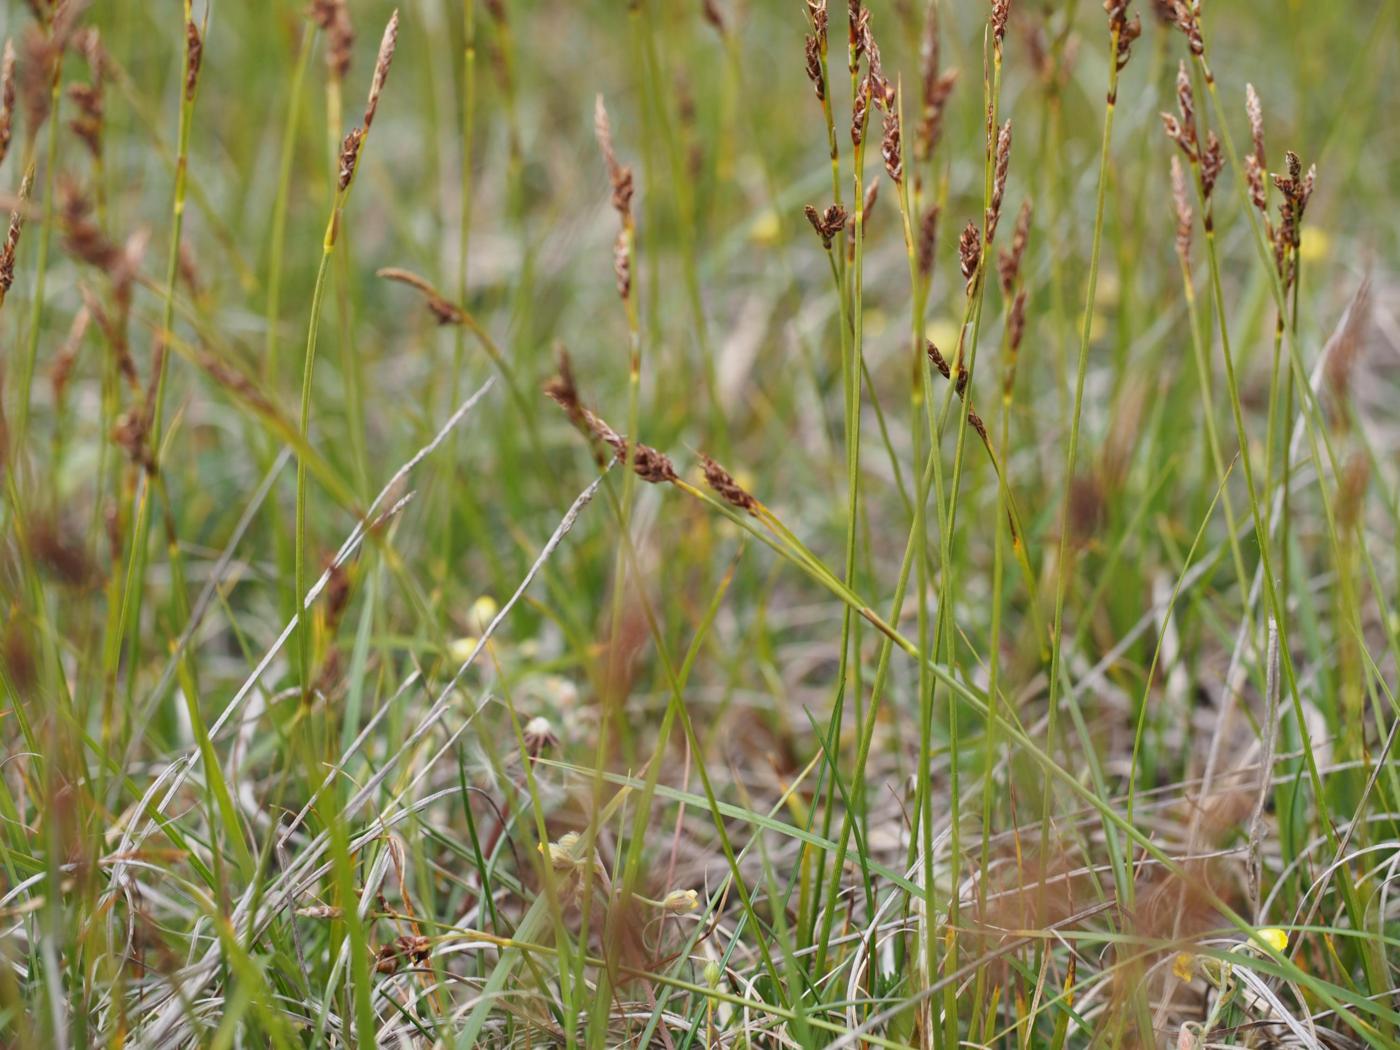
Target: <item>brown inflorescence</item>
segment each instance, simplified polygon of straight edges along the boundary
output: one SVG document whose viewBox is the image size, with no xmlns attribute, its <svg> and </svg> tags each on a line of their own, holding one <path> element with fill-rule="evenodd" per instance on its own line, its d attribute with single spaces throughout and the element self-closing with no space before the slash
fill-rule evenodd
<svg viewBox="0 0 1400 1050">
<path fill-rule="evenodd" d="M 981 239 L 975 223 L 969 222 L 959 238 L 959 256 L 960 270 L 966 280 L 968 293 L 972 290 L 981 259 Z"/>
<path fill-rule="evenodd" d="M 756 515 L 758 510 L 758 501 L 740 485 L 724 467 L 703 452 L 700 456 L 704 477 L 708 486 L 722 499 L 737 509 Z"/>
</svg>

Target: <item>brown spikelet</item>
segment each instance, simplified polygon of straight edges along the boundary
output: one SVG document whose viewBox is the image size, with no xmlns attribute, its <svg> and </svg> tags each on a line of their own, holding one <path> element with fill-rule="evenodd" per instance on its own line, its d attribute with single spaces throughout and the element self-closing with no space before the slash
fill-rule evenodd
<svg viewBox="0 0 1400 1050">
<path fill-rule="evenodd" d="M 1187 38 L 1189 47 L 1193 55 L 1199 57 L 1204 54 L 1204 45 L 1200 25 L 1200 7 L 1199 0 L 1171 0 L 1173 21 Z"/>
<path fill-rule="evenodd" d="M 13 120 L 16 100 L 15 77 L 15 54 L 13 43 L 7 38 L 0 59 L 0 164 L 4 161 L 10 146 L 13 130 Z"/>
<path fill-rule="evenodd" d="M 77 360 L 77 356 L 91 319 L 91 312 L 84 306 L 75 315 L 68 334 L 50 366 L 49 375 L 54 404 L 61 405 L 64 400 L 67 387 Z"/>
<path fill-rule="evenodd" d="M 354 127 L 343 139 L 339 155 L 338 188 L 342 193 L 346 191 L 354 178 L 366 130 L 360 127 Z"/>
<path fill-rule="evenodd" d="M 872 96 L 873 86 L 871 77 L 867 74 L 859 84 L 853 104 L 851 124 L 851 139 L 854 147 L 860 148 L 864 138 L 869 106 Z"/>
<path fill-rule="evenodd" d="M 1221 144 L 1213 130 L 1207 134 L 1207 141 L 1200 158 L 1200 175 L 1203 198 L 1209 201 L 1224 165 L 1224 159 Z"/>
<path fill-rule="evenodd" d="M 872 180 L 866 190 L 864 199 L 862 203 L 862 224 L 868 226 L 872 214 L 878 199 L 880 182 Z"/>
<path fill-rule="evenodd" d="M 920 222 L 916 256 L 917 267 L 920 275 L 927 279 L 932 272 L 935 256 L 937 228 L 941 210 L 937 204 L 933 204 L 925 212 Z"/>
<path fill-rule="evenodd" d="M 185 28 L 186 46 L 185 95 L 186 101 L 191 101 L 196 93 L 203 55 L 203 43 L 199 28 L 192 20 L 187 20 Z"/>
<path fill-rule="evenodd" d="M 387 78 L 396 47 L 399 24 L 399 12 L 396 8 L 392 13 L 382 36 L 368 94 L 363 124 L 366 131 L 372 125 Z"/>
<path fill-rule="evenodd" d="M 1104 0 L 1104 7 L 1108 16 L 1110 31 L 1117 41 L 1114 59 L 1118 70 L 1122 70 L 1130 59 L 1132 43 L 1141 35 L 1141 19 L 1136 15 L 1129 21 L 1127 14 L 1130 0 Z M 1110 104 L 1117 101 L 1113 98 L 1109 98 Z"/>
<path fill-rule="evenodd" d="M 309 14 L 312 21 L 326 33 L 326 48 L 325 61 L 332 77 L 338 81 L 343 80 L 349 69 L 354 40 L 354 32 L 345 0 L 313 0 Z"/>
<path fill-rule="evenodd" d="M 903 160 L 901 146 L 901 132 L 897 109 L 893 104 L 886 107 L 883 119 L 883 133 L 881 147 L 881 154 L 889 177 L 897 184 L 901 182 L 903 177 Z"/>
<path fill-rule="evenodd" d="M 1252 84 L 1246 84 L 1246 108 L 1251 130 L 1252 150 L 1245 158 L 1245 172 L 1252 204 L 1262 215 L 1267 216 L 1268 207 L 1266 182 L 1264 177 L 1267 165 L 1263 128 L 1262 108 L 1259 97 Z"/>
<path fill-rule="evenodd" d="M 628 229 L 625 227 L 619 231 L 614 243 L 613 258 L 613 267 L 619 296 L 625 301 L 629 299 L 632 285 L 631 266 L 631 239 Z"/>
<path fill-rule="evenodd" d="M 706 483 L 718 496 L 735 508 L 751 514 L 757 514 L 758 504 L 756 499 L 734 480 L 732 475 L 721 465 L 707 455 L 701 453 L 700 457 Z"/>
<path fill-rule="evenodd" d="M 13 284 L 16 252 L 23 226 L 22 213 L 16 208 L 10 215 L 7 235 L 3 246 L 0 250 L 0 300 L 9 291 Z"/>
<path fill-rule="evenodd" d="M 975 223 L 969 222 L 962 232 L 959 241 L 959 256 L 960 270 L 967 283 L 967 291 L 971 292 L 981 258 L 981 240 Z"/>
<path fill-rule="evenodd" d="M 326 627 L 332 633 L 340 623 L 349 604 L 351 589 L 349 574 L 343 564 L 337 564 L 333 555 L 327 555 L 323 560 L 323 567 L 328 574 L 322 605 Z"/>
<path fill-rule="evenodd" d="M 423 296 L 426 307 L 440 325 L 465 323 L 466 315 L 462 309 L 444 297 L 434 286 L 421 276 L 400 268 L 382 268 L 375 273 L 378 277 L 407 285 L 415 289 Z"/>
<path fill-rule="evenodd" d="M 62 52 L 53 39 L 35 27 L 30 27 L 21 44 L 22 60 L 17 63 L 17 96 L 24 110 L 27 136 L 36 136 L 49 115 L 52 102 L 52 83 Z"/>
<path fill-rule="evenodd" d="M 97 572 L 81 540 L 61 522 L 50 518 L 43 518 L 31 524 L 29 540 L 36 563 L 52 578 L 64 586 L 79 588 L 89 586 L 97 576 Z"/>
<path fill-rule="evenodd" d="M 595 135 L 602 154 L 612 189 L 612 205 L 625 222 L 630 221 L 634 184 L 631 169 L 618 161 L 613 142 L 610 120 L 601 93 L 595 100 Z"/>
<path fill-rule="evenodd" d="M 1178 156 L 1173 155 L 1171 159 L 1171 178 L 1173 199 L 1177 221 L 1176 230 L 1176 250 L 1183 264 L 1189 265 L 1192 235 L 1194 222 L 1192 210 L 1189 201 L 1184 171 Z"/>
<path fill-rule="evenodd" d="M 1013 300 L 1008 315 L 1007 325 L 1009 349 L 1014 353 L 1019 347 L 1024 335 L 1026 313 L 1027 293 L 1026 288 L 1019 288 Z"/>
<path fill-rule="evenodd" d="M 103 108 L 103 92 L 100 80 L 92 83 L 73 83 L 67 88 L 69 99 L 73 102 L 76 112 L 68 125 L 94 158 L 100 158 L 102 150 Z"/>
<path fill-rule="evenodd" d="M 701 0 L 701 11 L 704 21 L 722 36 L 726 31 L 726 25 L 725 20 L 716 0 Z"/>
<path fill-rule="evenodd" d="M 989 23 L 992 29 L 995 46 L 1000 50 L 1004 37 L 1011 6 L 1011 0 L 991 0 L 991 13 Z"/>
<path fill-rule="evenodd" d="M 1351 409 L 1352 389 L 1357 364 L 1363 350 L 1367 331 L 1373 322 L 1370 278 L 1365 278 L 1354 295 L 1343 320 L 1328 340 L 1323 352 L 1323 371 L 1328 398 L 1328 406 L 1336 422 L 1340 424 L 1348 420 Z"/>
<path fill-rule="evenodd" d="M 997 265 L 1000 286 L 1004 295 L 1009 295 L 1019 276 L 1023 258 L 1028 242 L 1032 208 L 1031 202 L 1028 198 L 1022 205 L 1018 213 L 1013 233 L 1011 246 L 999 252 Z"/>
<path fill-rule="evenodd" d="M 211 353 L 201 353 L 198 359 L 199 364 L 218 386 L 260 414 L 271 417 L 277 414 L 276 406 L 248 376 L 226 360 Z"/>
<path fill-rule="evenodd" d="M 112 276 L 115 281 L 119 277 L 124 254 L 121 248 L 107 238 L 93 219 L 91 203 L 71 179 L 64 178 L 59 185 L 59 213 L 67 250 L 81 261 Z"/>
<path fill-rule="evenodd" d="M 844 208 L 838 204 L 832 204 L 820 213 L 811 205 L 804 206 L 804 213 L 815 230 L 822 240 L 824 249 L 830 250 L 834 238 L 839 234 L 846 224 L 847 214 Z"/>
<path fill-rule="evenodd" d="M 1012 136 L 1012 127 L 1011 120 L 1007 119 L 998 131 L 995 146 L 995 156 L 992 194 L 985 216 L 985 241 L 989 246 L 994 238 L 999 221 L 1009 167 Z"/>
<path fill-rule="evenodd" d="M 575 425 L 596 440 L 611 447 L 619 459 L 625 459 L 629 453 L 629 440 L 582 404 L 567 357 L 560 348 L 560 373 L 546 384 L 543 392 L 563 409 Z M 650 483 L 663 483 L 679 480 L 672 461 L 665 454 L 650 446 L 637 442 L 630 445 L 633 469 L 637 476 Z"/>
<path fill-rule="evenodd" d="M 826 89 L 821 60 L 821 44 L 817 36 L 810 35 L 805 38 L 804 46 L 807 76 L 812 83 L 816 96 L 819 100 L 826 100 Z"/>
<path fill-rule="evenodd" d="M 920 96 L 920 113 L 915 135 L 915 155 L 921 162 L 929 159 L 941 136 L 944 110 L 957 78 L 957 70 L 941 71 L 940 66 L 941 54 L 939 40 L 939 29 L 936 6 L 930 3 L 926 16 L 924 37 L 921 45 Z"/>
</svg>

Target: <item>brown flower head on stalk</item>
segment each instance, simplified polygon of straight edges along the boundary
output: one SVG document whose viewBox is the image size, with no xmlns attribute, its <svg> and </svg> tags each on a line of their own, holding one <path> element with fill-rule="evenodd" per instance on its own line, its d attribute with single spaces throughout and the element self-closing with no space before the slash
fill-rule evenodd
<svg viewBox="0 0 1400 1050">
<path fill-rule="evenodd" d="M 1289 289 L 1296 278 L 1296 266 L 1293 261 L 1301 242 L 1301 226 L 1306 208 L 1314 189 L 1316 177 L 1316 165 L 1311 166 L 1305 175 L 1302 170 L 1301 162 L 1297 154 L 1290 150 L 1285 153 L 1287 174 L 1273 174 L 1273 180 L 1283 197 L 1280 206 L 1280 222 L 1275 234 L 1275 252 L 1276 266 L 1283 281 L 1285 291 Z"/>
<path fill-rule="evenodd" d="M 903 178 L 903 163 L 900 122 L 896 105 L 890 104 L 885 107 L 883 122 L 883 133 L 881 147 L 881 154 L 889 177 L 897 184 L 901 183 Z"/>
<path fill-rule="evenodd" d="M 918 273 L 926 279 L 932 272 L 935 255 L 937 227 L 941 211 L 940 207 L 935 203 L 926 210 L 920 222 L 916 258 Z"/>
<path fill-rule="evenodd" d="M 595 132 L 611 185 L 611 202 L 622 223 L 614 247 L 614 269 L 619 295 L 625 301 L 629 298 L 631 290 L 631 258 L 632 200 L 634 192 L 634 183 L 631 169 L 618 161 L 613 144 L 610 122 L 601 93 L 595 102 Z"/>
<path fill-rule="evenodd" d="M 853 146 L 859 148 L 863 142 L 869 106 L 872 96 L 872 82 L 868 73 L 860 82 L 853 102 L 851 126 L 851 138 Z"/>
<path fill-rule="evenodd" d="M 36 27 L 31 26 L 21 42 L 23 56 L 17 67 L 17 95 L 25 113 L 26 133 L 32 141 L 50 114 L 52 96 L 52 81 L 57 64 L 62 54 L 62 47 Z"/>
<path fill-rule="evenodd" d="M 10 213 L 7 235 L 3 247 L 0 247 L 0 300 L 9 291 L 13 284 L 16 252 L 23 226 L 22 213 L 17 209 Z"/>
<path fill-rule="evenodd" d="M 1173 155 L 1171 159 L 1171 170 L 1172 192 L 1177 222 L 1176 231 L 1176 250 L 1183 264 L 1189 265 L 1193 225 L 1193 215 L 1188 196 L 1184 170 L 1178 156 Z"/>
<path fill-rule="evenodd" d="M 463 324 L 466 318 L 465 311 L 444 297 L 434 286 L 421 276 L 400 268 L 389 267 L 378 270 L 376 275 L 381 278 L 405 284 L 415 289 L 423 296 L 426 307 L 440 325 Z"/>
<path fill-rule="evenodd" d="M 941 56 L 936 5 L 930 4 L 927 12 L 925 32 L 921 50 L 921 78 L 920 113 L 915 136 L 915 157 L 923 163 L 929 159 L 941 136 L 944 111 L 958 75 L 956 70 L 940 71 Z"/>
<path fill-rule="evenodd" d="M 13 43 L 7 38 L 0 59 L 0 164 L 5 159 L 11 142 L 13 130 L 13 119 L 16 99 L 15 78 L 15 55 Z"/>
<path fill-rule="evenodd" d="M 735 508 L 756 516 L 758 511 L 759 503 L 752 495 L 743 488 L 723 466 L 702 452 L 700 456 L 704 477 L 707 484 L 720 498 Z"/>
<path fill-rule="evenodd" d="M 959 367 L 955 387 L 958 397 L 963 398 L 967 408 L 967 420 L 985 443 L 989 440 L 984 422 L 966 399 L 966 390 L 969 377 L 967 371 Z M 952 368 L 932 340 L 926 342 L 926 352 L 932 363 L 946 381 L 952 378 Z"/>
<path fill-rule="evenodd" d="M 1172 20 L 1187 38 L 1189 47 L 1193 55 L 1199 57 L 1204 54 L 1204 45 L 1200 25 L 1200 0 L 1171 0 Z"/>
<path fill-rule="evenodd" d="M 960 236 L 958 249 L 959 253 L 960 270 L 966 280 L 967 292 L 971 293 L 981 259 L 981 239 L 975 223 L 969 222 Z"/>
<path fill-rule="evenodd" d="M 1108 16 L 1110 31 L 1117 39 L 1115 59 L 1117 70 L 1121 71 L 1126 65 L 1130 58 L 1132 43 L 1141 35 L 1141 19 L 1136 15 L 1129 21 L 1127 11 L 1131 0 L 1104 0 L 1104 7 Z M 1117 99 L 1110 97 L 1109 102 L 1114 103 Z"/>
<path fill-rule="evenodd" d="M 326 34 L 326 63 L 333 80 L 342 81 L 348 73 L 354 41 L 354 32 L 345 0 L 313 0 L 309 14 L 310 19 Z"/>
<path fill-rule="evenodd" d="M 1031 202 L 1028 198 L 1022 205 L 1018 213 L 1011 244 L 1008 248 L 1000 250 L 997 263 L 999 282 L 1003 294 L 1009 296 L 1019 276 L 1022 261 L 1028 241 L 1032 209 Z"/>
<path fill-rule="evenodd" d="M 396 8 L 392 13 L 382 36 L 370 85 L 363 120 L 363 124 L 366 131 L 372 126 L 396 47 L 399 24 L 399 12 Z"/>
<path fill-rule="evenodd" d="M 1011 0 L 991 0 L 991 9 L 990 24 L 996 49 L 1000 51 L 1005 34 L 1007 22 L 1010 14 Z"/>
<path fill-rule="evenodd" d="M 1019 288 L 1013 300 L 1008 315 L 1007 327 L 1008 331 L 1008 346 L 1013 353 L 1019 348 L 1024 334 L 1026 313 L 1027 295 L 1025 288 Z"/>
<path fill-rule="evenodd" d="M 202 63 L 203 43 L 199 28 L 192 20 L 188 20 L 185 28 L 186 48 L 185 99 L 189 101 L 193 99 L 197 88 L 199 75 Z"/>
<path fill-rule="evenodd" d="M 75 315 L 68 334 L 64 341 L 49 370 L 49 377 L 55 405 L 61 405 L 85 335 L 91 320 L 91 311 L 86 307 L 82 307 Z"/>
<path fill-rule="evenodd" d="M 819 100 L 824 101 L 826 97 L 825 79 L 822 72 L 820 45 L 818 38 L 813 35 L 808 35 L 805 39 L 805 50 L 806 72 L 813 85 L 816 96 Z"/>
<path fill-rule="evenodd" d="M 360 127 L 354 127 L 343 139 L 339 155 L 338 187 L 341 192 L 346 191 L 352 181 L 357 168 L 359 157 L 366 131 Z"/>
<path fill-rule="evenodd" d="M 74 83 L 68 86 L 68 95 L 76 110 L 75 116 L 70 120 L 69 127 L 94 158 L 99 158 L 102 151 L 101 147 L 104 111 L 102 86 L 99 79 L 91 83 Z"/>
<path fill-rule="evenodd" d="M 1009 167 L 1012 136 L 1012 127 L 1011 120 L 1007 119 L 998 131 L 995 146 L 994 172 L 992 194 L 985 216 L 985 241 L 989 246 L 994 238 L 999 221 Z"/>
<path fill-rule="evenodd" d="M 574 425 L 597 441 L 613 448 L 618 459 L 625 459 L 629 450 L 628 439 L 616 431 L 602 419 L 582 404 L 567 353 L 561 346 L 558 350 L 559 373 L 545 385 L 545 394 L 563 409 Z M 678 476 L 669 457 L 654 448 L 638 442 L 630 446 L 634 471 L 642 480 L 652 483 L 677 481 Z"/>
<path fill-rule="evenodd" d="M 1252 203 L 1268 223 L 1267 214 L 1268 206 L 1265 176 L 1267 165 L 1263 128 L 1262 108 L 1259 97 L 1252 84 L 1246 84 L 1246 108 L 1251 130 L 1252 150 L 1245 158 L 1245 173 Z"/>
<path fill-rule="evenodd" d="M 865 53 L 865 49 L 870 39 L 869 32 L 870 10 L 864 7 L 862 0 L 848 0 L 848 25 L 850 56 L 850 72 L 854 76 L 859 62 Z"/>
<path fill-rule="evenodd" d="M 847 218 L 846 210 L 837 203 L 829 206 L 819 214 L 814 206 L 808 205 L 804 207 L 804 213 L 815 230 L 822 240 L 824 249 L 830 250 L 832 242 L 845 226 Z"/>
<path fill-rule="evenodd" d="M 1179 66 L 1177 81 L 1177 95 L 1179 116 L 1163 112 L 1161 117 L 1166 134 L 1179 148 L 1188 161 L 1198 169 L 1202 197 L 1209 206 L 1213 190 L 1224 165 L 1221 144 L 1213 131 L 1208 133 L 1205 145 L 1201 146 L 1197 127 L 1193 91 L 1184 60 Z M 1208 228 L 1212 220 L 1208 206 L 1205 218 Z"/>
<path fill-rule="evenodd" d="M 701 0 L 701 11 L 704 21 L 722 36 L 726 33 L 726 25 L 725 20 L 716 0 Z"/>
</svg>

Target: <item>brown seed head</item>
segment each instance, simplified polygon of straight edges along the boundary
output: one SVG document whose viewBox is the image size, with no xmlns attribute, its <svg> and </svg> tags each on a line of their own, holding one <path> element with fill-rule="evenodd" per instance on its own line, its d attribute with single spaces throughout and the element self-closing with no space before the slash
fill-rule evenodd
<svg viewBox="0 0 1400 1050">
<path fill-rule="evenodd" d="M 832 242 L 845 226 L 847 216 L 844 208 L 837 203 L 827 207 L 821 214 L 811 205 L 804 206 L 804 213 L 815 230 L 822 240 L 824 249 L 830 250 Z"/>
<path fill-rule="evenodd" d="M 404 269 L 391 267 L 378 270 L 376 275 L 381 278 L 405 284 L 415 289 L 423 296 L 426 307 L 440 325 L 465 323 L 466 315 L 462 309 L 447 299 L 430 283 L 420 276 Z"/>
<path fill-rule="evenodd" d="M 916 257 L 918 272 L 923 278 L 928 278 L 932 272 L 935 255 L 937 225 L 941 210 L 937 204 L 933 204 L 925 212 L 920 222 Z"/>
<path fill-rule="evenodd" d="M 959 255 L 960 269 L 967 282 L 967 292 L 971 292 L 981 258 L 981 239 L 975 223 L 969 222 L 962 232 L 959 241 Z"/>
<path fill-rule="evenodd" d="M 185 101 L 192 101 L 197 89 L 199 75 L 202 64 L 203 43 L 199 28 L 192 20 L 187 20 L 185 29 L 186 43 L 185 68 Z"/>
<path fill-rule="evenodd" d="M 359 156 L 365 135 L 365 128 L 355 127 L 347 134 L 342 142 L 339 158 L 338 188 L 342 192 L 346 191 L 353 180 L 357 168 Z"/>
<path fill-rule="evenodd" d="M 22 213 L 18 210 L 13 210 L 10 215 L 8 230 L 4 244 L 0 251 L 0 299 L 8 292 L 13 284 L 16 252 L 23 226 Z"/>
<path fill-rule="evenodd" d="M 1224 161 L 1221 144 L 1213 130 L 1207 135 L 1207 142 L 1200 159 L 1202 191 L 1203 197 L 1209 202 L 1219 176 L 1223 169 Z"/>
<path fill-rule="evenodd" d="M 341 82 L 349 71 L 354 40 L 354 32 L 345 0 L 313 0 L 309 14 L 313 22 L 326 33 L 326 64 L 333 79 Z"/>
<path fill-rule="evenodd" d="M 595 101 L 595 133 L 610 181 L 612 192 L 612 205 L 626 225 L 630 220 L 634 186 L 631 168 L 618 162 L 613 143 L 610 122 L 601 93 Z"/>
<path fill-rule="evenodd" d="M 1176 250 L 1183 263 L 1189 265 L 1192 235 L 1194 222 L 1192 210 L 1189 201 L 1184 170 L 1178 156 L 1173 155 L 1171 159 L 1171 177 L 1173 198 L 1177 221 L 1176 232 Z"/>
<path fill-rule="evenodd" d="M 1117 40 L 1115 58 L 1117 69 L 1121 71 L 1126 65 L 1130 57 L 1132 43 L 1141 35 L 1141 20 L 1135 14 L 1130 21 L 1126 14 L 1131 0 L 1104 0 L 1104 7 L 1108 16 L 1110 31 Z"/>
<path fill-rule="evenodd" d="M 1018 278 L 1025 250 L 1027 246 L 1032 210 L 1031 200 L 1027 199 L 1019 210 L 1010 247 L 1000 251 L 998 258 L 998 271 L 999 281 L 1003 294 L 1009 295 Z"/>
<path fill-rule="evenodd" d="M 1027 298 L 1027 292 L 1024 287 L 1017 290 L 1008 314 L 1008 346 L 1013 353 L 1018 350 L 1024 334 Z"/>
<path fill-rule="evenodd" d="M 872 96 L 873 86 L 871 77 L 867 74 L 859 84 L 853 104 L 851 126 L 851 137 L 853 146 L 859 148 L 863 142 L 868 113 L 868 109 Z"/>
<path fill-rule="evenodd" d="M 701 0 L 701 7 L 703 20 L 715 29 L 721 36 L 725 34 L 726 30 L 725 20 L 716 0 Z"/>
<path fill-rule="evenodd" d="M 809 34 L 805 39 L 806 74 L 813 85 L 816 96 L 819 100 L 824 100 L 826 96 L 825 80 L 822 69 L 820 43 L 817 37 Z"/>
<path fill-rule="evenodd" d="M 99 158 L 102 151 L 101 147 L 104 111 L 102 86 L 99 80 L 92 83 L 73 83 L 68 86 L 68 95 L 76 110 L 75 116 L 70 120 L 69 127 L 84 145 L 94 158 Z"/>
<path fill-rule="evenodd" d="M 0 164 L 8 153 L 13 131 L 13 119 L 16 99 L 15 78 L 15 54 L 13 44 L 8 38 L 4 44 L 3 55 L 0 59 Z"/>
<path fill-rule="evenodd" d="M 989 245 L 994 238 L 1000 216 L 1008 172 L 1012 138 L 1012 127 L 1011 120 L 1007 119 L 999 130 L 996 141 L 993 186 L 991 199 L 985 215 L 985 241 Z"/>
<path fill-rule="evenodd" d="M 1187 38 L 1189 47 L 1193 55 L 1199 57 L 1204 54 L 1204 45 L 1200 25 L 1200 0 L 1171 0 L 1173 20 Z"/>
<path fill-rule="evenodd" d="M 1005 35 L 1006 25 L 1010 14 L 1011 0 L 991 0 L 991 10 L 990 23 L 996 48 L 1000 50 Z"/>
<path fill-rule="evenodd" d="M 757 500 L 741 486 L 725 468 L 707 455 L 702 453 L 700 457 L 706 483 L 719 497 L 737 509 L 756 515 L 759 505 Z"/>
<path fill-rule="evenodd" d="M 886 107 L 883 119 L 883 134 L 881 146 L 881 153 L 887 173 L 896 184 L 901 183 L 903 176 L 903 161 L 901 145 L 901 128 L 896 107 L 892 105 Z"/>
<path fill-rule="evenodd" d="M 399 11 L 395 9 L 386 25 L 380 44 L 367 99 L 363 122 L 366 131 L 372 125 L 395 51 L 399 25 Z"/>
</svg>

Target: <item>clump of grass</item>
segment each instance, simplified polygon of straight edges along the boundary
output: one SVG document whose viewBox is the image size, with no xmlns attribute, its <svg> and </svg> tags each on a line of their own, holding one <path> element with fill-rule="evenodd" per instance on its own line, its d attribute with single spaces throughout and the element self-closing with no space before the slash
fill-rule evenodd
<svg viewBox="0 0 1400 1050">
<path fill-rule="evenodd" d="M 1390 1047 L 1396 1039 L 1398 631 L 1393 376 L 1396 235 L 1375 217 L 1393 206 L 1396 11 L 1317 5 L 1268 16 L 1181 0 L 1145 5 L 898 4 L 548 6 L 472 0 L 403 10 L 319 0 L 279 21 L 244 6 L 131 9 L 35 0 L 0 26 L 0 329 L 0 609 L 0 915 L 0 1041 L 12 1046 L 703 1046 L 1100 1048 L 1156 1045 Z M 304 337 L 296 391 L 281 359 L 295 318 Z M 355 69 L 369 82 L 363 111 L 345 111 Z"/>
</svg>

